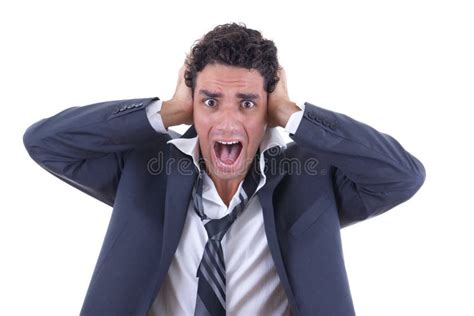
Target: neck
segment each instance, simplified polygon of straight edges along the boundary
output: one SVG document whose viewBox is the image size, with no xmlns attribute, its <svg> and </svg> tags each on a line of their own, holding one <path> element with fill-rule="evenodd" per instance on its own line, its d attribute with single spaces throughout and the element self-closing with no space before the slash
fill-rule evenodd
<svg viewBox="0 0 474 316">
<path fill-rule="evenodd" d="M 242 181 L 244 177 L 238 178 L 237 179 L 225 180 L 219 179 L 213 175 L 210 176 L 214 184 L 219 195 L 227 207 L 228 207 L 232 198 L 235 194 L 237 192 L 240 182 Z"/>
</svg>

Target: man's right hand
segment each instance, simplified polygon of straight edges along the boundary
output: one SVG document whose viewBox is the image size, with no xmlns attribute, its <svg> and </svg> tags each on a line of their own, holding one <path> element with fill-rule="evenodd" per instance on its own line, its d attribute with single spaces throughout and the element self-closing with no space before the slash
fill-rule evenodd
<svg viewBox="0 0 474 316">
<path fill-rule="evenodd" d="M 187 87 L 185 83 L 184 76 L 186 68 L 186 64 L 183 64 L 179 71 L 176 89 L 172 99 L 163 102 L 162 107 L 160 112 L 164 126 L 167 130 L 171 126 L 183 124 L 187 124 L 189 125 L 193 124 L 193 99 L 192 92 L 191 88 Z"/>
</svg>

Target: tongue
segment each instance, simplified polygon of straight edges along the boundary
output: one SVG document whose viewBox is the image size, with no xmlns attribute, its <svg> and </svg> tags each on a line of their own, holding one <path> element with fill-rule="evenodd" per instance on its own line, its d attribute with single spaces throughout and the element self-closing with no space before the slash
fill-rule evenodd
<svg viewBox="0 0 474 316">
<path fill-rule="evenodd" d="M 228 145 L 220 144 L 220 154 L 219 159 L 226 164 L 233 164 L 236 160 L 237 159 L 240 152 L 240 146 L 242 145 L 238 144 Z"/>
</svg>

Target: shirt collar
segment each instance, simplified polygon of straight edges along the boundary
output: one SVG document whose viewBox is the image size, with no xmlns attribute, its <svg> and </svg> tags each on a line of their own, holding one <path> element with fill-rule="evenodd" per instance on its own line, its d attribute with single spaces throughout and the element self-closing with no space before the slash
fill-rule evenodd
<svg viewBox="0 0 474 316">
<path fill-rule="evenodd" d="M 170 140 L 167 142 L 176 146 L 183 153 L 192 157 L 195 166 L 200 170 L 199 163 L 199 151 L 198 136 L 191 138 L 178 138 Z M 273 147 L 278 146 L 282 149 L 286 149 L 286 143 L 280 133 L 275 126 L 270 128 L 267 128 L 259 147 L 260 151 L 260 161 L 263 162 L 263 155 L 265 151 Z M 262 163 L 261 166 L 261 171 L 263 175 Z"/>
</svg>

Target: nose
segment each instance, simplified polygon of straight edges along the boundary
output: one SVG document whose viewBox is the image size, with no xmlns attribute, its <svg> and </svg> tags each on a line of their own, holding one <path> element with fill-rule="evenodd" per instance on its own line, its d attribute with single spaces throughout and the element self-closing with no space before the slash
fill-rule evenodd
<svg viewBox="0 0 474 316">
<path fill-rule="evenodd" d="M 241 127 L 240 117 L 239 112 L 231 108 L 221 108 L 218 115 L 216 116 L 217 122 L 216 120 L 215 128 L 219 131 L 223 133 L 233 133 L 240 131 Z"/>
</svg>

